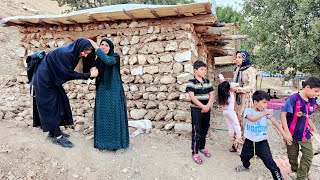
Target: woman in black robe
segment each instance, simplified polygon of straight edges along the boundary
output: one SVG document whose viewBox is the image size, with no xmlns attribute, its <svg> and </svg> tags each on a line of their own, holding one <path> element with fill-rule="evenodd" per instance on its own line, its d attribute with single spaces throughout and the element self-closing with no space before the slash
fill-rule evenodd
<svg viewBox="0 0 320 180">
<path fill-rule="evenodd" d="M 94 51 L 94 50 L 90 42 L 84 38 L 79 38 L 71 43 L 53 50 L 48 53 L 40 63 L 37 70 L 34 75 L 32 82 L 35 92 L 35 96 L 33 106 L 33 126 L 35 127 L 40 126 L 45 133 L 49 131 L 48 138 L 55 144 L 57 144 L 63 147 L 73 147 L 73 143 L 68 140 L 69 135 L 65 134 L 60 130 L 59 126 L 72 125 L 73 121 L 69 100 L 62 86 L 67 81 L 78 79 L 87 79 L 90 77 L 95 77 L 99 74 L 97 68 L 92 68 L 89 73 L 79 73 L 74 70 L 81 57 L 86 57 Z"/>
</svg>

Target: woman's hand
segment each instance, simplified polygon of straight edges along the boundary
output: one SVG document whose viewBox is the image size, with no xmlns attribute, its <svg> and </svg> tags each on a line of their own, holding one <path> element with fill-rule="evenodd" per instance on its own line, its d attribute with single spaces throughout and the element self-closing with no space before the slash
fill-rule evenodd
<svg viewBox="0 0 320 180">
<path fill-rule="evenodd" d="M 99 73 L 97 68 L 96 67 L 92 67 L 90 70 L 90 77 L 97 77 Z"/>
<path fill-rule="evenodd" d="M 95 50 L 97 50 L 99 47 L 97 43 L 90 39 L 88 39 Z"/>
</svg>

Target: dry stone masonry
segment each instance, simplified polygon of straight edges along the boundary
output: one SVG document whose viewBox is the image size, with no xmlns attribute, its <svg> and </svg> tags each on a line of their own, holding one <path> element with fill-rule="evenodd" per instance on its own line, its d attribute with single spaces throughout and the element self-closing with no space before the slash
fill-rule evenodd
<svg viewBox="0 0 320 180">
<path fill-rule="evenodd" d="M 115 45 L 115 52 L 119 53 L 121 57 L 121 72 L 123 85 L 127 99 L 127 103 L 129 119 L 135 120 L 146 119 L 154 121 L 160 121 L 191 122 L 190 107 L 190 100 L 185 90 L 188 80 L 193 77 L 193 69 L 192 65 L 194 61 L 200 59 L 206 62 L 204 46 L 197 46 L 199 39 L 194 30 L 194 25 L 191 23 L 182 23 L 171 20 L 160 22 L 154 21 L 140 21 L 87 24 L 80 24 L 67 26 L 35 27 L 20 27 L 21 41 L 18 53 L 20 59 L 19 64 L 21 75 L 17 77 L 17 82 L 24 84 L 28 83 L 25 70 L 26 64 L 25 62 L 26 56 L 43 49 L 47 51 L 61 46 L 71 42 L 79 37 L 85 37 L 95 39 L 98 43 L 102 37 L 107 37 L 113 41 Z M 93 128 L 92 124 L 95 93 L 95 86 L 93 81 L 81 80 L 76 80 L 65 84 L 64 87 L 70 99 L 73 113 L 76 124 L 75 131 L 83 131 L 87 133 L 91 133 Z M 199 59 L 199 52 L 202 54 Z"/>
</svg>

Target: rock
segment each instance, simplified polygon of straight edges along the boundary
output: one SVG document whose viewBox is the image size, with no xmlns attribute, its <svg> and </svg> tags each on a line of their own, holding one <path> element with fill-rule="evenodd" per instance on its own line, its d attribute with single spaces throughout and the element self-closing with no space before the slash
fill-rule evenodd
<svg viewBox="0 0 320 180">
<path fill-rule="evenodd" d="M 170 54 L 165 54 L 167 55 L 160 56 L 160 61 L 163 62 L 172 62 L 173 60 L 173 56 Z"/>
<path fill-rule="evenodd" d="M 177 81 L 176 80 L 172 75 L 166 75 L 168 76 L 164 76 L 160 79 L 160 83 L 165 84 L 173 84 Z"/>
<path fill-rule="evenodd" d="M 179 94 L 174 92 L 174 93 L 169 94 L 167 98 L 167 100 L 175 100 L 179 99 L 180 94 L 179 96 Z"/>
<path fill-rule="evenodd" d="M 166 123 L 162 121 L 158 122 L 156 122 L 155 127 L 157 129 L 162 129 L 165 125 Z"/>
<path fill-rule="evenodd" d="M 153 80 L 153 76 L 149 74 L 146 74 L 142 76 L 143 81 L 147 84 L 153 83 L 152 82 Z"/>
<path fill-rule="evenodd" d="M 142 93 L 137 92 L 133 94 L 132 99 L 135 100 L 141 99 L 142 95 Z"/>
<path fill-rule="evenodd" d="M 193 74 L 194 73 L 193 66 L 192 64 L 185 64 L 184 67 L 184 72 Z"/>
<path fill-rule="evenodd" d="M 162 92 L 159 92 L 157 96 L 157 99 L 161 101 L 166 99 L 167 98 L 166 93 Z"/>
<path fill-rule="evenodd" d="M 23 58 L 25 57 L 26 53 L 26 49 L 23 47 L 19 47 L 17 51 L 17 53 L 18 57 Z"/>
<path fill-rule="evenodd" d="M 173 128 L 175 126 L 175 122 L 174 121 L 170 121 L 172 122 L 167 123 L 164 128 L 165 130 L 169 130 Z"/>
<path fill-rule="evenodd" d="M 177 74 L 181 73 L 183 69 L 183 65 L 180 63 L 175 63 L 173 66 L 173 73 Z"/>
<path fill-rule="evenodd" d="M 159 64 L 159 58 L 154 56 L 148 56 L 147 58 L 147 62 L 150 64 Z"/>
<path fill-rule="evenodd" d="M 166 106 L 166 102 L 160 102 L 159 105 L 159 109 L 160 111 L 164 111 L 168 110 L 168 107 Z"/>
<path fill-rule="evenodd" d="M 165 111 L 160 111 L 156 116 L 154 119 L 156 121 L 158 121 L 162 119 L 166 116 L 167 112 Z"/>
<path fill-rule="evenodd" d="M 178 43 L 175 41 L 170 41 L 169 44 L 166 45 L 165 50 L 166 51 L 176 51 L 178 48 Z"/>
<path fill-rule="evenodd" d="M 156 105 L 158 104 L 153 101 L 149 101 L 146 107 L 146 109 L 153 109 L 157 108 L 158 105 Z"/>
<path fill-rule="evenodd" d="M 193 75 L 189 73 L 184 73 L 182 74 L 181 74 L 177 76 L 177 80 L 178 84 L 181 84 L 186 83 L 191 79 L 193 79 Z"/>
<path fill-rule="evenodd" d="M 183 83 L 185 84 L 180 85 L 178 89 L 180 90 L 178 91 L 185 92 L 186 92 L 186 88 L 188 83 Z"/>
<path fill-rule="evenodd" d="M 157 112 L 153 110 L 148 110 L 148 113 L 144 116 L 144 120 L 145 119 L 153 120 L 157 114 Z"/>
<path fill-rule="evenodd" d="M 175 102 L 168 102 L 167 105 L 169 109 L 170 111 L 171 109 L 171 111 L 175 109 L 177 105 L 176 104 Z"/>
<path fill-rule="evenodd" d="M 126 173 L 130 170 L 128 168 L 124 168 L 122 171 L 124 173 Z"/>
<path fill-rule="evenodd" d="M 171 112 L 167 114 L 164 118 L 165 121 L 169 121 L 173 119 L 173 112 Z"/>
<path fill-rule="evenodd" d="M 24 128 L 28 127 L 28 124 L 26 122 L 22 121 L 17 121 L 16 124 L 17 127 Z"/>
<path fill-rule="evenodd" d="M 191 101 L 189 95 L 187 93 L 183 93 L 182 95 L 181 93 L 179 99 L 185 101 Z"/>
<path fill-rule="evenodd" d="M 138 24 L 138 22 L 134 21 L 133 21 L 129 24 L 129 28 L 136 28 Z"/>
<path fill-rule="evenodd" d="M 168 73 L 172 72 L 173 64 L 160 64 L 159 67 L 159 72 L 162 73 Z"/>
<path fill-rule="evenodd" d="M 154 94 L 149 94 L 149 95 L 148 99 L 152 101 L 156 100 L 157 98 L 158 97 Z"/>
<path fill-rule="evenodd" d="M 150 43 L 149 45 L 148 52 L 149 54 L 153 54 L 154 52 L 158 53 L 162 53 L 164 52 L 164 48 L 162 43 L 160 42 L 153 42 L 155 43 Z"/>
<path fill-rule="evenodd" d="M 135 45 L 133 44 L 138 44 L 140 40 L 139 36 L 133 36 L 130 42 L 130 44 Z"/>
<path fill-rule="evenodd" d="M 4 117 L 4 114 L 1 110 L 0 112 L 0 119 L 1 121 Z"/>
<path fill-rule="evenodd" d="M 131 75 L 143 75 L 143 70 L 142 66 L 138 66 L 140 67 L 132 68 L 131 71 Z"/>
<path fill-rule="evenodd" d="M 189 123 L 176 123 L 174 127 L 174 131 L 179 134 L 187 134 L 191 133 L 192 129 L 192 125 Z"/>
<path fill-rule="evenodd" d="M 22 121 L 24 118 L 20 116 L 16 117 L 15 116 L 15 121 Z"/>
<path fill-rule="evenodd" d="M 94 138 L 94 135 L 90 135 L 85 138 L 86 140 L 90 140 Z"/>
<path fill-rule="evenodd" d="M 190 41 L 186 40 L 184 41 L 182 41 L 179 45 L 179 49 L 190 49 L 190 44 L 192 44 Z"/>
<path fill-rule="evenodd" d="M 6 112 L 5 115 L 3 119 L 10 120 L 8 119 L 12 119 L 17 115 L 15 113 L 8 111 L 10 112 Z"/>
<path fill-rule="evenodd" d="M 176 53 L 174 58 L 176 62 L 177 61 L 178 62 L 191 61 L 192 57 L 192 54 L 190 50 L 188 51 L 182 52 L 182 53 L 180 52 Z"/>
<path fill-rule="evenodd" d="M 74 132 L 79 132 L 84 130 L 84 126 L 79 124 L 76 124 L 74 130 L 76 131 Z"/>
<path fill-rule="evenodd" d="M 146 59 L 145 55 L 138 55 L 138 63 L 141 65 L 143 65 L 147 64 L 147 57 Z"/>
<path fill-rule="evenodd" d="M 151 35 L 151 36 L 146 38 L 144 41 L 144 43 L 153 42 L 151 41 L 156 41 L 158 37 L 155 35 Z"/>
<path fill-rule="evenodd" d="M 138 91 L 138 87 L 135 85 L 130 85 L 130 91 L 133 92 Z"/>
<path fill-rule="evenodd" d="M 144 67 L 143 72 L 146 73 L 150 74 L 154 74 L 159 72 L 159 70 L 158 66 L 146 66 L 148 67 Z"/>
<path fill-rule="evenodd" d="M 158 90 L 159 89 L 155 86 L 151 86 L 145 89 L 147 90 L 145 91 L 150 92 L 157 92 Z"/>
<path fill-rule="evenodd" d="M 85 99 L 90 100 L 96 99 L 95 98 L 95 93 L 90 93 L 85 95 Z"/>
<path fill-rule="evenodd" d="M 190 112 L 189 112 L 178 110 L 175 116 L 174 117 L 175 120 L 178 121 L 185 121 L 189 118 L 191 117 Z"/>
<path fill-rule="evenodd" d="M 35 40 L 31 40 L 30 43 L 36 47 L 39 48 L 41 46 L 40 42 Z"/>
<path fill-rule="evenodd" d="M 89 134 L 94 132 L 94 128 L 93 127 L 89 127 L 89 128 L 84 130 L 83 133 L 85 135 Z"/>
<path fill-rule="evenodd" d="M 148 110 L 142 109 L 134 109 L 130 111 L 130 114 L 131 118 L 136 119 L 141 119 L 146 115 L 147 111 Z"/>
<path fill-rule="evenodd" d="M 129 47 L 125 46 L 122 48 L 122 53 L 123 55 L 127 55 L 130 49 Z"/>
</svg>

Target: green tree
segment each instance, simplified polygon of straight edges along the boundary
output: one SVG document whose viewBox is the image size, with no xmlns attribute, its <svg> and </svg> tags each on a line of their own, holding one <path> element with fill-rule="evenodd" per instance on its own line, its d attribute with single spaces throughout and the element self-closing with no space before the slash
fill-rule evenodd
<svg viewBox="0 0 320 180">
<path fill-rule="evenodd" d="M 179 3 L 182 4 L 194 3 L 194 0 L 56 0 L 60 6 L 67 5 L 68 5 L 72 7 L 72 10 L 79 10 L 83 9 L 99 7 L 107 5 L 124 4 L 163 4 L 174 5 Z"/>
<path fill-rule="evenodd" d="M 228 23 L 235 23 L 235 22 L 239 23 L 244 21 L 243 15 L 242 14 L 231 7 L 227 6 L 229 7 L 217 7 L 216 10 L 217 18 L 219 22 Z"/>
<path fill-rule="evenodd" d="M 311 75 L 320 75 L 320 0 L 244 0 L 243 13 L 247 23 L 243 23 L 241 29 L 243 34 L 248 34 L 250 38 L 246 40 L 242 43 L 243 47 L 254 52 L 253 54 L 254 60 L 259 67 L 266 71 L 283 73 L 289 69 L 289 73 L 293 75 L 299 72 Z"/>
</svg>

